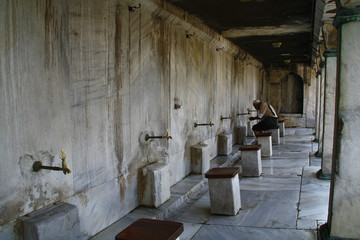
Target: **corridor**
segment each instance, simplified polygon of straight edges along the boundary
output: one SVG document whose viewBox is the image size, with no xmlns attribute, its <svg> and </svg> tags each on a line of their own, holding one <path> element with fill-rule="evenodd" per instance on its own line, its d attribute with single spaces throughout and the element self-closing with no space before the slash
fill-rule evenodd
<svg viewBox="0 0 360 240">
<path fill-rule="evenodd" d="M 316 173 L 320 168 L 321 159 L 313 156 L 318 147 L 313 141 L 313 129 L 305 128 L 287 128 L 285 137 L 281 137 L 281 145 L 273 145 L 273 156 L 269 158 L 262 158 L 262 165 L 263 173 L 261 177 L 240 178 L 241 209 L 236 216 L 225 216 L 211 215 L 209 193 L 206 179 L 201 175 L 190 175 L 171 188 L 172 197 L 158 209 L 139 207 L 126 216 L 92 238 L 93 240 L 104 239 L 114 239 L 115 235 L 139 218 L 156 218 L 184 223 L 184 232 L 180 235 L 180 239 L 206 240 L 237 239 L 317 239 L 317 228 L 327 221 L 330 181 L 316 179 Z M 217 157 L 212 160 L 211 167 L 226 166 L 241 166 L 241 161 L 238 149 L 240 145 L 234 145 L 233 153 L 226 157 Z"/>
</svg>

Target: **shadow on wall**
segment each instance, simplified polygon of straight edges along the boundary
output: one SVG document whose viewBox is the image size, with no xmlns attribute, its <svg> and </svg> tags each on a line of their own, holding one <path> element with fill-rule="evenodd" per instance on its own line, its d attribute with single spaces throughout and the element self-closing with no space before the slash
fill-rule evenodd
<svg viewBox="0 0 360 240">
<path fill-rule="evenodd" d="M 281 94 L 279 108 L 279 113 L 296 114 L 301 114 L 303 113 L 304 91 L 304 82 L 302 78 L 302 77 L 297 74 L 293 73 L 288 73 L 281 81 Z"/>
</svg>

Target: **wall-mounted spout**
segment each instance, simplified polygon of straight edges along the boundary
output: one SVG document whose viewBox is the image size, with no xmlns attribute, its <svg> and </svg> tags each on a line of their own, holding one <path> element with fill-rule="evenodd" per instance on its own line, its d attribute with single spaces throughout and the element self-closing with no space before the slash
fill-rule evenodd
<svg viewBox="0 0 360 240">
<path fill-rule="evenodd" d="M 230 119 L 231 121 L 232 117 L 231 116 L 223 117 L 221 114 L 221 121 L 225 119 Z"/>
<path fill-rule="evenodd" d="M 210 123 L 204 123 L 200 124 L 195 122 L 194 125 L 195 128 L 199 126 L 210 126 L 210 127 L 214 126 L 214 123 L 211 122 L 211 118 L 209 122 Z"/>
<path fill-rule="evenodd" d="M 252 112 L 258 112 L 256 111 L 258 110 L 254 109 L 247 108 L 248 114 L 250 114 Z"/>
<path fill-rule="evenodd" d="M 167 128 L 167 135 L 165 136 L 151 136 L 148 134 L 145 135 L 145 140 L 147 141 L 151 139 L 160 138 L 160 139 L 164 138 L 168 140 L 173 138 L 172 137 L 172 136 L 169 135 L 168 130 Z"/>
<path fill-rule="evenodd" d="M 33 165 L 33 171 L 36 172 L 41 171 L 39 170 L 43 169 L 58 171 L 63 171 L 64 175 L 71 173 L 71 170 L 68 168 L 65 160 L 67 157 L 66 153 L 62 150 L 59 156 L 59 157 L 62 161 L 62 167 L 47 166 L 43 166 L 41 162 L 42 161 L 35 161 Z"/>
<path fill-rule="evenodd" d="M 136 9 L 140 9 L 141 8 L 141 4 L 138 4 L 138 6 L 129 6 L 128 8 L 130 12 L 134 12 Z"/>
<path fill-rule="evenodd" d="M 247 112 L 245 113 L 238 113 L 237 116 L 244 115 L 250 115 L 252 111 L 253 112 L 254 112 L 258 111 L 255 109 L 251 109 L 247 108 Z"/>
</svg>

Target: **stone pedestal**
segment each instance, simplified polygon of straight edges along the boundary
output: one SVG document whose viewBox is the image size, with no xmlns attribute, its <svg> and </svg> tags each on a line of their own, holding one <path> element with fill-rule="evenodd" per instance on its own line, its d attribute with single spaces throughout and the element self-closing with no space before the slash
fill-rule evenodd
<svg viewBox="0 0 360 240">
<path fill-rule="evenodd" d="M 209 170 L 210 164 L 210 147 L 206 144 L 198 144 L 196 145 L 191 147 L 191 173 L 198 174 L 203 174 L 207 171 Z"/>
<path fill-rule="evenodd" d="M 223 134 L 219 134 L 218 139 L 218 155 L 222 156 L 226 156 L 230 154 L 231 154 L 232 150 L 232 134 L 230 133 L 221 133 Z"/>
<path fill-rule="evenodd" d="M 115 240 L 130 240 L 135 239 L 133 240 L 140 239 L 155 240 L 162 239 L 167 240 L 171 240 L 175 239 L 178 240 L 178 238 L 184 230 L 183 223 L 177 222 L 160 220 L 156 219 L 149 219 L 143 218 L 136 221 L 122 231 L 116 235 Z"/>
<path fill-rule="evenodd" d="M 262 173 L 261 152 L 261 145 L 246 145 L 240 147 L 241 154 L 242 170 L 242 176 L 247 177 L 257 177 L 261 175 Z"/>
<path fill-rule="evenodd" d="M 280 129 L 279 127 L 274 129 L 269 129 L 268 131 L 272 133 L 271 137 L 272 139 L 272 145 L 276 145 L 280 144 Z"/>
<path fill-rule="evenodd" d="M 258 144 L 262 146 L 261 152 L 261 156 L 264 157 L 271 157 L 272 155 L 272 133 L 270 132 L 262 132 L 257 134 L 256 135 L 256 139 L 257 137 Z"/>
<path fill-rule="evenodd" d="M 236 215 L 240 209 L 241 205 L 240 192 L 239 180 L 238 176 L 239 168 L 233 167 L 228 167 L 226 168 L 213 168 L 208 171 L 205 176 L 209 181 L 209 190 L 211 206 L 211 213 L 221 215 Z"/>
<path fill-rule="evenodd" d="M 280 137 L 284 137 L 285 135 L 285 120 L 279 120 L 278 122 L 280 133 Z"/>
<path fill-rule="evenodd" d="M 247 127 L 245 126 L 240 126 L 235 128 L 236 134 L 236 143 L 242 145 L 243 143 L 244 145 L 246 141 L 247 131 Z"/>
<path fill-rule="evenodd" d="M 170 198 L 170 186 L 169 165 L 162 163 L 153 163 L 149 165 L 142 168 L 141 171 L 139 185 L 138 185 L 140 192 L 140 197 L 141 205 L 151 207 L 158 207 Z"/>
<path fill-rule="evenodd" d="M 46 207 L 21 218 L 20 221 L 22 221 L 24 228 L 24 239 L 42 240 L 55 239 L 59 240 L 78 239 L 85 239 L 85 236 L 82 236 L 80 229 L 80 225 L 79 220 L 78 211 L 77 207 L 71 204 L 65 203 L 57 203 L 57 204 Z"/>
</svg>

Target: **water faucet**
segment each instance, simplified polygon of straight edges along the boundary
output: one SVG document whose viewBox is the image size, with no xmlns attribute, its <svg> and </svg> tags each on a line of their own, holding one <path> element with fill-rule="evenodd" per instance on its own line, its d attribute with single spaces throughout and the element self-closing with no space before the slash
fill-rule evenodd
<svg viewBox="0 0 360 240">
<path fill-rule="evenodd" d="M 224 118 L 221 114 L 221 121 L 225 119 L 232 119 L 232 117 L 231 116 L 225 117 Z"/>
<path fill-rule="evenodd" d="M 195 128 L 199 126 L 210 126 L 210 127 L 214 126 L 214 123 L 212 123 L 211 118 L 209 122 L 210 123 L 204 123 L 200 124 L 195 122 L 194 125 Z"/>
<path fill-rule="evenodd" d="M 65 160 L 67 157 L 66 152 L 65 154 L 64 150 L 61 150 L 59 157 L 62 161 L 62 167 L 47 166 L 43 166 L 41 162 L 42 161 L 35 161 L 33 165 L 33 171 L 36 172 L 41 171 L 39 170 L 43 169 L 58 171 L 63 171 L 64 175 L 71 173 L 71 170 L 68 168 Z"/>
<path fill-rule="evenodd" d="M 147 134 L 145 136 L 145 140 L 148 141 L 149 139 L 160 138 L 160 139 L 163 138 L 168 139 L 166 140 L 172 139 L 172 136 L 169 135 L 168 129 L 167 128 L 167 132 L 166 136 L 151 136 Z"/>
</svg>

